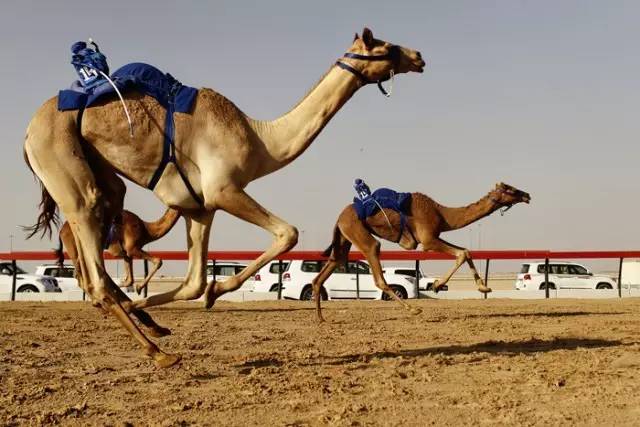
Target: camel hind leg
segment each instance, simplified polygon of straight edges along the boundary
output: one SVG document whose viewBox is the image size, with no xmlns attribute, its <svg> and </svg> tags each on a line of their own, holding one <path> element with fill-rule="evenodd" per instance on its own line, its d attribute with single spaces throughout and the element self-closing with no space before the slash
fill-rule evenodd
<svg viewBox="0 0 640 427">
<path fill-rule="evenodd" d="M 321 308 L 321 290 L 323 285 L 340 263 L 346 262 L 351 245 L 351 242 L 343 236 L 338 227 L 336 226 L 334 233 L 334 238 L 332 244 L 331 253 L 329 258 L 316 277 L 312 281 L 314 299 L 315 303 L 317 319 L 320 323 L 325 321 L 322 315 Z"/>
<path fill-rule="evenodd" d="M 382 268 L 379 257 L 380 251 L 380 242 L 374 238 L 353 210 L 347 210 L 341 216 L 338 225 L 343 235 L 364 254 L 370 266 L 376 286 L 392 299 L 397 301 L 400 305 L 412 314 L 418 314 L 422 311 L 417 308 L 413 308 L 403 300 L 398 297 L 388 285 L 384 277 Z"/>
<path fill-rule="evenodd" d="M 47 117 L 46 111 L 40 111 L 29 127 L 25 148 L 28 160 L 34 171 L 41 180 L 50 197 L 55 201 L 71 225 L 78 254 L 78 263 L 87 286 L 93 300 L 98 301 L 107 310 L 114 315 L 133 337 L 138 341 L 146 355 L 152 358 L 159 367 L 171 366 L 179 361 L 180 357 L 164 353 L 144 335 L 122 308 L 117 294 L 114 290 L 115 286 L 106 273 L 102 257 L 103 204 L 101 193 L 96 184 L 94 175 L 89 166 L 75 133 L 75 124 L 72 119 L 65 123 L 63 114 L 52 114 Z"/>
</svg>

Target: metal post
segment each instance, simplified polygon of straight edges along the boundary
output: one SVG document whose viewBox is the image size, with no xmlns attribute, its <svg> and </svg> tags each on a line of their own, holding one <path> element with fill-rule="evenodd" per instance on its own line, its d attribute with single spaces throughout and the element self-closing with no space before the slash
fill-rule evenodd
<svg viewBox="0 0 640 427">
<path fill-rule="evenodd" d="M 149 271 L 148 260 L 145 259 L 143 262 L 144 268 L 144 276 L 145 278 L 148 277 Z M 145 299 L 148 295 L 148 287 L 150 283 L 148 283 L 147 286 L 144 287 L 144 290 L 143 292 Z"/>
<path fill-rule="evenodd" d="M 356 268 L 356 299 L 358 300 L 360 299 L 360 295 L 359 276 L 359 267 L 357 263 L 355 264 Z"/>
<path fill-rule="evenodd" d="M 488 286 L 489 270 L 489 266 L 490 260 L 488 259 L 486 259 L 485 264 L 485 273 L 484 278 L 485 286 L 489 287 Z M 487 299 L 488 296 L 487 293 L 484 293 L 484 299 Z"/>
<path fill-rule="evenodd" d="M 215 284 L 216 278 L 216 260 L 212 260 L 212 280 Z"/>
<path fill-rule="evenodd" d="M 13 270 L 12 275 L 12 284 L 11 297 L 11 301 L 15 301 L 16 290 L 17 278 L 17 265 L 15 260 L 12 260 L 12 266 Z"/>
<path fill-rule="evenodd" d="M 622 298 L 622 285 L 621 281 L 622 279 L 622 273 L 623 257 L 621 257 L 619 261 L 618 282 L 617 280 L 618 294 L 619 298 Z"/>
<path fill-rule="evenodd" d="M 277 296 L 278 300 L 281 300 L 282 296 L 282 268 L 283 270 L 282 262 L 280 259 L 278 262 L 278 294 Z"/>
<path fill-rule="evenodd" d="M 548 283 L 549 277 L 548 279 L 549 273 L 549 260 L 547 257 L 545 260 L 545 298 L 547 299 L 550 297 L 549 292 L 549 281 Z"/>
<path fill-rule="evenodd" d="M 416 259 L 415 264 L 415 289 L 416 299 L 420 298 L 419 288 L 420 272 L 420 261 Z"/>
</svg>

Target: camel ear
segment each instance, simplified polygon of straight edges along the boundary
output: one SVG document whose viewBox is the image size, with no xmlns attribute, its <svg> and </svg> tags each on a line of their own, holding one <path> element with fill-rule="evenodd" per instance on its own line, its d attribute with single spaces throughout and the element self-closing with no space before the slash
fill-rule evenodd
<svg viewBox="0 0 640 427">
<path fill-rule="evenodd" d="M 369 49 L 373 48 L 374 44 L 374 40 L 372 31 L 369 28 L 365 27 L 362 34 L 362 39 L 367 49 Z"/>
<path fill-rule="evenodd" d="M 354 36 L 354 37 L 353 41 L 355 42 L 356 40 L 360 38 L 359 34 L 356 32 Z"/>
</svg>

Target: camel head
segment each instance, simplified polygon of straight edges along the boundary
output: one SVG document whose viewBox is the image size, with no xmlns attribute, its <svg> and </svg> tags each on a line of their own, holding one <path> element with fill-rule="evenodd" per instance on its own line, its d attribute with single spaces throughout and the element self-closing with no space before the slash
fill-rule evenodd
<svg viewBox="0 0 640 427">
<path fill-rule="evenodd" d="M 358 72 L 369 82 L 375 82 L 386 81 L 394 74 L 413 72 L 423 73 L 425 63 L 419 51 L 397 45 L 381 40 L 374 38 L 371 30 L 365 27 L 361 36 L 356 33 L 353 43 L 344 58 L 341 58 L 340 62 L 346 63 Z"/>
<path fill-rule="evenodd" d="M 505 207 L 509 208 L 518 203 L 523 202 L 528 204 L 530 202 L 531 198 L 529 194 L 510 185 L 501 182 L 496 184 L 494 189 L 489 193 L 489 197 L 500 207 Z"/>
</svg>

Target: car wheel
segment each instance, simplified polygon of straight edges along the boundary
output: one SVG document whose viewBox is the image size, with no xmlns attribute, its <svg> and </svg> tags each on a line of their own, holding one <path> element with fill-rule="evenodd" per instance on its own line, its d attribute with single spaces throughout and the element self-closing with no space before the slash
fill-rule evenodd
<svg viewBox="0 0 640 427">
<path fill-rule="evenodd" d="M 555 290 L 556 288 L 555 284 L 550 282 L 548 285 L 549 290 Z M 541 290 L 545 290 L 545 283 L 541 283 L 539 289 Z"/>
<path fill-rule="evenodd" d="M 407 299 L 407 295 L 406 291 L 402 286 L 396 285 L 392 285 L 388 286 L 390 287 L 394 294 L 400 298 L 401 299 Z M 383 292 L 382 295 L 382 299 L 386 301 L 391 300 L 390 296 Z"/>
<path fill-rule="evenodd" d="M 312 285 L 306 285 L 301 293 L 301 295 L 300 299 L 303 300 L 309 301 L 314 299 L 313 296 L 313 290 Z M 326 301 L 328 298 L 325 288 L 321 288 L 320 294 L 321 298 L 322 301 Z"/>
<path fill-rule="evenodd" d="M 303 289 L 300 296 L 300 300 L 309 301 L 313 300 L 313 290 L 311 285 L 306 285 Z"/>
<path fill-rule="evenodd" d="M 612 285 L 608 283 L 604 282 L 602 283 L 598 283 L 596 287 L 596 289 L 600 290 L 603 289 L 613 289 Z"/>
<path fill-rule="evenodd" d="M 33 293 L 37 293 L 39 292 L 38 288 L 33 285 L 31 285 L 27 284 L 29 285 L 24 285 L 20 286 L 17 290 L 17 292 Z"/>
</svg>

